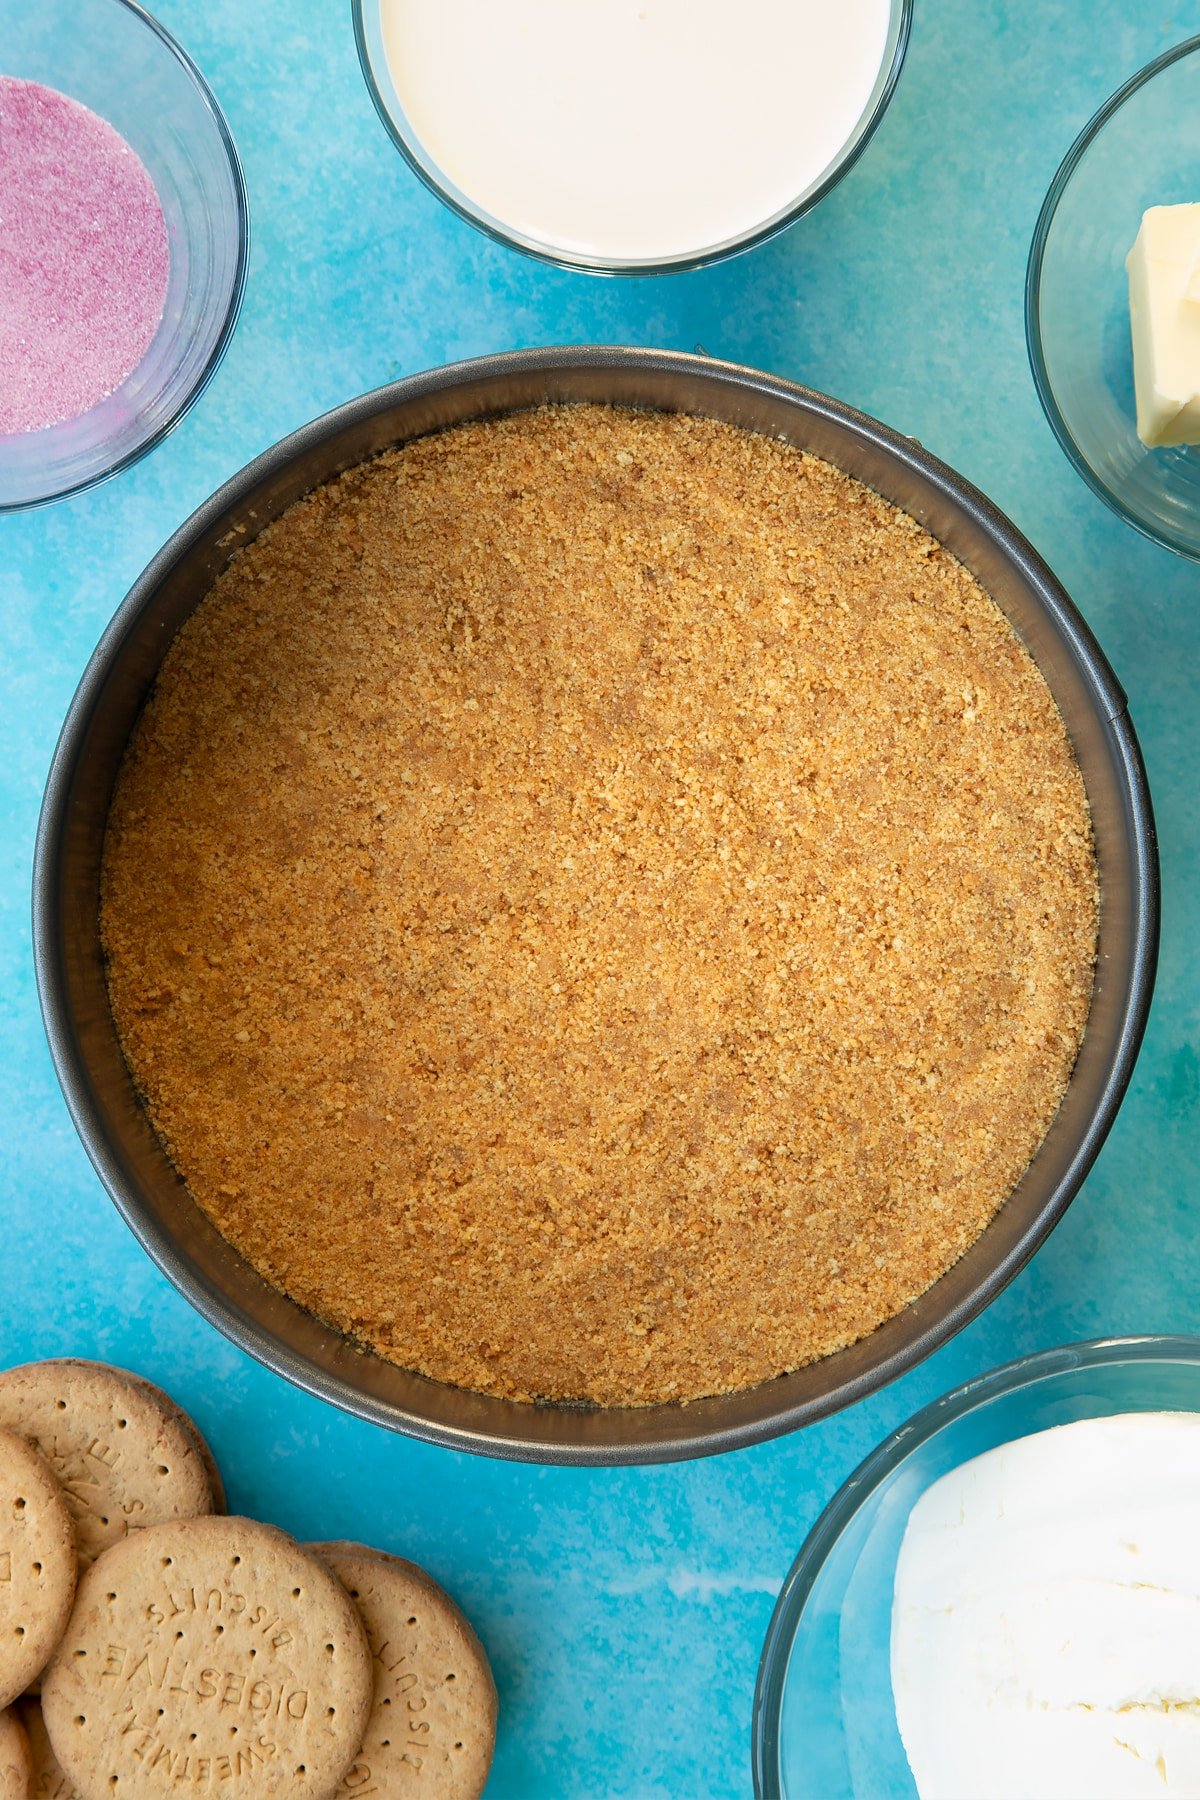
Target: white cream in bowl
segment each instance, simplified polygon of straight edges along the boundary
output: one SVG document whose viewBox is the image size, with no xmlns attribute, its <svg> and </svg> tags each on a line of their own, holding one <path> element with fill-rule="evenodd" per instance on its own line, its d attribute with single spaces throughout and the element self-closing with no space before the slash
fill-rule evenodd
<svg viewBox="0 0 1200 1800">
<path fill-rule="evenodd" d="M 921 1496 L 909 1517 L 897 1565 L 892 1622 L 891 1669 L 898 1724 L 921 1800 L 1192 1800 L 1200 1793 L 1200 1416 L 1178 1413 L 1130 1413 L 1058 1426 L 991 1450 L 945 1475 Z"/>
<path fill-rule="evenodd" d="M 685 259 L 758 232 L 817 187 L 855 134 L 876 92 L 890 38 L 891 0 L 626 0 L 379 0 L 387 66 L 412 133 L 435 173 L 505 230 L 552 253 L 628 264 Z"/>
</svg>

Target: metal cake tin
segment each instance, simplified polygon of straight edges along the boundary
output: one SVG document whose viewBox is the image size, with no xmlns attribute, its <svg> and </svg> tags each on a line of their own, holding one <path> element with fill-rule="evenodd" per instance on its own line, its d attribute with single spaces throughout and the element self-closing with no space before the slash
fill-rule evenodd
<svg viewBox="0 0 1200 1800">
<path fill-rule="evenodd" d="M 500 1457 L 578 1465 L 669 1461 L 729 1450 L 792 1430 L 865 1396 L 925 1358 L 990 1302 L 1036 1250 L 1074 1197 L 1112 1124 L 1133 1069 L 1151 998 L 1158 939 L 1158 863 L 1150 799 L 1126 698 L 1089 629 L 1038 554 L 981 493 L 914 442 L 838 402 L 783 380 L 699 356 L 600 346 L 515 352 L 419 374 L 349 402 L 284 439 L 223 486 L 177 531 L 136 582 L 104 633 L 72 701 L 49 772 L 35 850 L 33 917 L 37 982 L 52 1057 L 73 1121 L 105 1187 L 145 1250 L 206 1319 L 273 1371 L 357 1416 L 438 1444 Z M 546 402 L 594 401 L 701 414 L 785 439 L 840 466 L 916 517 L 981 581 L 1034 656 L 1059 705 L 1081 767 L 1092 813 L 1101 886 L 1098 964 L 1091 1012 L 1071 1083 L 1049 1132 L 1020 1182 L 977 1243 L 926 1294 L 860 1342 L 816 1363 L 738 1394 L 638 1408 L 595 1408 L 507 1401 L 437 1383 L 362 1351 L 267 1284 L 224 1240 L 192 1200 L 153 1133 L 124 1060 L 109 1007 L 98 927 L 99 871 L 112 789 L 128 739 L 172 638 L 233 554 L 298 497 L 338 472 L 398 443 L 466 420 Z"/>
</svg>

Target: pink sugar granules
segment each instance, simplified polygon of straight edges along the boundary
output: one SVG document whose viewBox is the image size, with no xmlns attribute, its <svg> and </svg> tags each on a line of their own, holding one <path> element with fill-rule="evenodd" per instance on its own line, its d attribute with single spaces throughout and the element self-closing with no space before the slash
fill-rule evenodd
<svg viewBox="0 0 1200 1800">
<path fill-rule="evenodd" d="M 161 203 L 143 163 L 113 127 L 74 100 L 35 82 L 0 76 L 0 434 L 33 431 L 82 414 L 116 389 L 142 359 L 163 313 L 169 267 L 167 235 Z"/>
</svg>

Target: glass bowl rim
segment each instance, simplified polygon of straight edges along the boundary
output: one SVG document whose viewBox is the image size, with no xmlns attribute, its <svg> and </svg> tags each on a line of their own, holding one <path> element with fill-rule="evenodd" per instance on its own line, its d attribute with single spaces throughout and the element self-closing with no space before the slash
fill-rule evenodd
<svg viewBox="0 0 1200 1800">
<path fill-rule="evenodd" d="M 1044 414 L 1063 452 L 1090 489 L 1128 524 L 1151 541 L 1192 560 L 1200 560 L 1200 545 L 1187 544 L 1164 527 L 1156 527 L 1123 501 L 1094 468 L 1077 443 L 1054 396 L 1044 351 L 1040 319 L 1040 289 L 1046 246 L 1062 195 L 1092 142 L 1128 99 L 1165 69 L 1200 49 L 1200 34 L 1195 34 L 1166 50 L 1127 79 L 1088 120 L 1065 155 L 1047 191 L 1033 233 L 1025 278 L 1025 326 L 1027 350 L 1033 379 Z"/>
<path fill-rule="evenodd" d="M 911 33 L 914 0 L 889 0 L 888 36 L 896 26 L 896 40 L 880 91 L 870 109 L 861 118 L 817 187 L 778 216 L 716 246 L 661 259 L 630 260 L 570 253 L 524 236 L 452 191 L 418 156 L 379 88 L 366 39 L 364 5 L 379 6 L 381 0 L 350 0 L 357 53 L 366 88 L 383 125 L 395 147 L 426 188 L 454 213 L 493 241 L 555 268 L 601 276 L 655 276 L 680 273 L 714 265 L 739 255 L 779 235 L 822 201 L 858 160 L 875 133 L 893 98 L 903 67 Z"/>
<path fill-rule="evenodd" d="M 989 1401 L 1064 1373 L 1128 1363 L 1200 1364 L 1200 1334 L 1146 1334 L 1084 1340 L 1026 1354 L 972 1377 L 917 1410 L 876 1445 L 843 1482 L 810 1529 L 784 1581 L 766 1633 L 755 1688 L 752 1718 L 754 1792 L 757 1800 L 769 1800 L 776 1795 L 782 1704 L 790 1653 L 801 1626 L 810 1595 L 832 1549 L 865 1503 L 913 1453 L 945 1428 Z"/>
<path fill-rule="evenodd" d="M 239 316 L 247 280 L 250 242 L 250 214 L 248 192 L 242 163 L 224 112 L 201 70 L 173 34 L 137 0 L 112 0 L 147 26 L 184 70 L 216 127 L 218 138 L 225 153 L 233 184 L 237 223 L 237 256 L 233 282 L 221 325 L 205 365 L 162 423 L 145 439 L 96 472 L 21 500 L 6 500 L 0 494 L 0 516 L 33 510 L 87 492 L 133 466 L 163 441 L 185 417 L 217 371 L 230 342 Z"/>
</svg>

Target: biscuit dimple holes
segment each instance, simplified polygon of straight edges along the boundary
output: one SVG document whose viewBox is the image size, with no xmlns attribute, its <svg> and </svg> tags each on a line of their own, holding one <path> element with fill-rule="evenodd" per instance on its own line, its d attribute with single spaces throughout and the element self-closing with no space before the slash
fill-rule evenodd
<svg viewBox="0 0 1200 1800">
<path fill-rule="evenodd" d="M 116 1420 L 117 1428 L 124 1429 L 127 1427 L 127 1420 L 123 1419 Z"/>
<path fill-rule="evenodd" d="M 460 1751 L 463 1747 L 462 1741 L 456 1741 L 453 1748 L 457 1751 Z"/>
<path fill-rule="evenodd" d="M 302 1589 L 299 1587 L 294 1587 L 292 1591 L 292 1598 L 299 1598 L 302 1593 Z"/>
<path fill-rule="evenodd" d="M 240 1556 L 235 1554 L 232 1559 L 232 1564 L 235 1568 L 240 1565 L 242 1560 Z"/>
<path fill-rule="evenodd" d="M 55 1403 L 56 1409 L 59 1410 L 67 1410 L 67 1403 L 63 1398 L 58 1398 Z"/>
<path fill-rule="evenodd" d="M 409 1617 L 407 1621 L 409 1626 L 415 1626 L 417 1623 L 417 1618 L 415 1615 Z"/>
<path fill-rule="evenodd" d="M 456 1679 L 456 1674 L 453 1672 L 449 1672 L 445 1677 L 445 1682 L 454 1682 Z"/>
<path fill-rule="evenodd" d="M 169 1556 L 166 1556 L 161 1559 L 161 1567 L 166 1568 L 172 1566 L 173 1562 L 173 1558 Z"/>
<path fill-rule="evenodd" d="M 18 1512 L 24 1512 L 27 1506 L 27 1501 L 25 1497 L 18 1497 L 14 1503 L 14 1510 Z"/>
<path fill-rule="evenodd" d="M 39 1560 L 32 1563 L 32 1569 L 35 1575 L 40 1575 L 43 1571 L 43 1565 Z"/>
<path fill-rule="evenodd" d="M 157 1473 L 161 1476 L 166 1476 L 170 1473 L 169 1466 L 160 1464 L 157 1468 Z"/>
<path fill-rule="evenodd" d="M 333 1656 L 335 1653 L 335 1645 L 331 1642 L 327 1642 L 325 1646 L 325 1651 L 328 1656 Z"/>
</svg>

